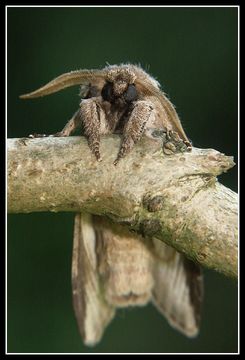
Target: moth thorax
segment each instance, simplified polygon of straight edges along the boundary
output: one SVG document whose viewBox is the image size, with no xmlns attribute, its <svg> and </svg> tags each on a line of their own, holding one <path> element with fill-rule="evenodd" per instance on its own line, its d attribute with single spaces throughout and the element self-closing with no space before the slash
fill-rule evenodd
<svg viewBox="0 0 245 360">
<path fill-rule="evenodd" d="M 135 72 L 131 70 L 130 67 L 119 67 L 121 68 L 115 67 L 111 67 L 108 71 L 106 77 L 107 81 L 112 82 L 119 81 L 117 80 L 122 80 L 129 84 L 131 84 L 135 82 L 136 78 Z"/>
</svg>

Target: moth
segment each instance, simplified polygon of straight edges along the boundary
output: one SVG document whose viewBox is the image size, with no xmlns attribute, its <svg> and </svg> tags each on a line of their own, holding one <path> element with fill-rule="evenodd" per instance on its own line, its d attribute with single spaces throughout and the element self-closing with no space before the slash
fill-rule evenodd
<svg viewBox="0 0 245 360">
<path fill-rule="evenodd" d="M 142 306 L 152 302 L 173 327 L 189 337 L 197 336 L 199 329 L 203 291 L 203 277 L 199 266 L 159 240 L 134 234 L 120 225 L 113 223 L 108 219 L 92 215 L 78 213 L 75 217 L 72 264 L 72 281 L 73 303 L 76 317 L 81 335 L 85 344 L 93 346 L 100 341 L 105 329 L 115 315 L 115 309 L 132 306 Z M 121 142 L 117 157 L 114 162 L 115 165 L 130 152 L 137 142 L 144 136 L 154 139 L 156 132 L 164 134 L 163 151 L 167 154 L 179 151 L 191 151 L 191 144 L 184 131 L 174 106 L 162 91 L 159 82 L 138 66 L 129 64 L 109 65 L 100 70 L 80 70 L 63 74 L 35 91 L 21 96 L 22 99 L 30 99 L 51 94 L 71 86 L 80 85 L 81 102 L 78 109 L 62 130 L 51 136 L 70 136 L 76 129 L 81 128 L 81 133 L 86 136 L 91 151 L 97 160 L 101 162 L 100 143 L 100 136 L 113 133 L 121 135 Z M 48 136 L 44 134 L 35 134 L 29 136 L 36 137 Z"/>
<path fill-rule="evenodd" d="M 116 165 L 120 159 L 126 155 L 141 138 L 143 134 L 151 138 L 153 137 L 152 133 L 157 129 L 163 131 L 171 136 L 172 133 L 186 146 L 187 150 L 191 150 L 191 145 L 184 131 L 176 111 L 174 107 L 160 89 L 160 84 L 138 66 L 125 64 L 127 65 L 114 65 L 108 66 L 101 70 L 84 70 L 74 71 L 61 75 L 39 89 L 28 94 L 19 97 L 23 99 L 29 99 L 47 95 L 58 91 L 70 86 L 80 85 L 80 92 L 81 100 L 79 108 L 61 131 L 51 136 L 70 136 L 78 127 L 82 128 L 82 132 L 87 138 L 89 147 L 99 162 L 101 160 L 100 147 L 100 136 L 112 133 L 122 134 L 121 146 L 119 150 L 117 158 L 114 163 Z M 46 136 L 45 134 L 35 134 L 31 137 L 39 137 Z"/>
</svg>

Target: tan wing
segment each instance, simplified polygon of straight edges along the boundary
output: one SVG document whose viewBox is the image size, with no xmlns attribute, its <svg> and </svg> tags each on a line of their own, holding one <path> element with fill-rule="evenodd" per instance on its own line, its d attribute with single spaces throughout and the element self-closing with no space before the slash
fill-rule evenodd
<svg viewBox="0 0 245 360">
<path fill-rule="evenodd" d="M 102 88 L 104 81 L 104 70 L 88 70 L 84 70 L 72 71 L 68 73 L 63 74 L 56 78 L 51 81 L 42 87 L 30 93 L 26 94 L 20 96 L 21 99 L 29 99 L 48 95 L 59 91 L 68 87 L 85 84 L 94 83 Z"/>
<path fill-rule="evenodd" d="M 140 237 L 130 232 L 119 224 L 114 224 L 106 219 L 101 217 L 94 216 L 93 221 L 96 231 L 97 244 L 98 244 L 97 250 L 99 265 L 99 271 L 103 284 L 103 290 L 106 301 L 116 307 L 138 306 L 142 306 L 149 302 L 151 298 L 151 291 L 153 286 L 152 267 L 153 258 L 151 253 Z"/>
<path fill-rule="evenodd" d="M 174 107 L 174 106 L 168 98 L 158 89 L 157 91 L 156 89 L 155 95 L 159 100 L 166 111 L 170 120 L 173 124 L 176 132 L 177 132 L 181 139 L 185 141 L 187 145 L 191 147 L 191 144 L 182 126 L 181 122 L 177 113 Z"/>
<path fill-rule="evenodd" d="M 85 344 L 94 346 L 98 342 L 99 342 L 107 325 L 111 321 L 114 316 L 115 312 L 114 308 L 106 303 L 101 294 L 100 284 L 98 275 L 96 251 L 96 235 L 92 224 L 91 215 L 78 213 L 75 218 L 74 233 L 73 255 L 72 262 L 72 280 L 73 302 L 76 317 L 81 335 Z"/>
<path fill-rule="evenodd" d="M 154 243 L 158 259 L 155 264 L 154 275 L 155 284 L 152 293 L 153 298 L 152 301 L 157 308 L 167 319 L 171 326 L 177 329 L 181 332 L 190 337 L 196 336 L 199 330 L 201 306 L 203 294 L 203 280 L 200 267 L 177 252 L 172 248 L 162 243 L 160 240 L 154 239 Z"/>
<path fill-rule="evenodd" d="M 139 91 L 143 93 L 147 96 L 153 96 L 157 98 L 160 102 L 167 114 L 169 120 L 172 125 L 174 131 L 176 131 L 182 140 L 185 141 L 188 146 L 191 147 L 191 144 L 182 126 L 181 122 L 173 104 L 171 102 L 161 90 L 160 90 L 158 82 L 154 83 L 153 84 L 151 77 L 149 80 L 146 76 L 143 79 L 139 77 L 136 81 L 136 86 Z"/>
</svg>

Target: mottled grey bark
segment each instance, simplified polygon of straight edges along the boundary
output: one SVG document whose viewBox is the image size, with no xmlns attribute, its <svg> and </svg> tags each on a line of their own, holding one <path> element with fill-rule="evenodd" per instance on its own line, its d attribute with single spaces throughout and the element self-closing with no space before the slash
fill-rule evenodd
<svg viewBox="0 0 245 360">
<path fill-rule="evenodd" d="M 107 216 L 116 222 L 120 223 L 141 234 L 158 238 L 202 265 L 216 270 L 231 277 L 237 277 L 237 249 L 238 217 L 237 194 L 220 184 L 216 177 L 235 165 L 232 158 L 212 149 L 201 149 L 193 148 L 192 152 L 164 155 L 155 142 L 144 140 L 135 146 L 132 152 L 115 167 L 113 163 L 116 158 L 120 143 L 119 137 L 114 135 L 101 139 L 101 148 L 102 162 L 97 162 L 88 147 L 86 140 L 82 137 L 27 139 L 8 139 L 7 145 L 8 155 L 8 213 L 23 213 L 43 211 L 61 211 L 84 212 Z"/>
</svg>

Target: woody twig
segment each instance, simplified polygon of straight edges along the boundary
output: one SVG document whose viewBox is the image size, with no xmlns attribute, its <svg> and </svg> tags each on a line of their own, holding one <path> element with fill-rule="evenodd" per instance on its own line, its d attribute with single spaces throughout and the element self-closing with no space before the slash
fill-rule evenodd
<svg viewBox="0 0 245 360">
<path fill-rule="evenodd" d="M 212 149 L 201 149 L 195 148 L 190 152 L 166 155 L 151 140 L 142 140 L 116 167 L 113 163 L 118 151 L 120 140 L 119 136 L 113 135 L 101 139 L 101 149 L 102 161 L 98 163 L 88 148 L 86 139 L 82 137 L 27 139 L 8 139 L 7 145 L 8 155 L 8 213 L 24 213 L 46 211 L 86 212 L 108 217 L 115 222 L 122 224 L 139 234 L 158 238 L 203 266 L 213 269 L 233 278 L 237 278 L 238 216 L 237 194 L 218 182 L 216 177 L 234 166 L 233 158 Z"/>
</svg>

